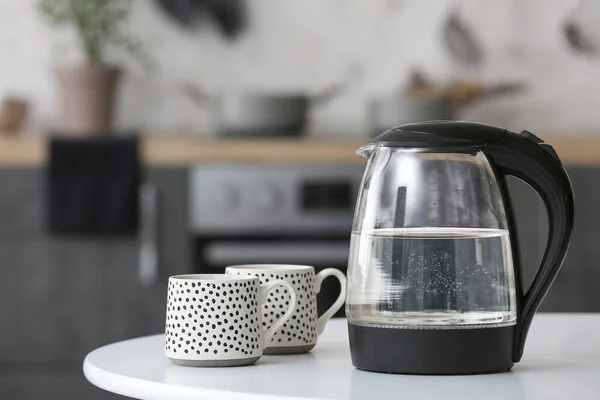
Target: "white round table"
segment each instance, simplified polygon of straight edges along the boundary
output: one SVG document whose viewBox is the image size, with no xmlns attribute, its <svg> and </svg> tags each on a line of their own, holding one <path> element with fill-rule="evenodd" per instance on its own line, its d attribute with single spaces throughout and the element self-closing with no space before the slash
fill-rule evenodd
<svg viewBox="0 0 600 400">
<path fill-rule="evenodd" d="M 543 400 L 554 398 L 600 399 L 600 314 L 538 314 L 534 320 L 526 346 L 523 360 L 509 372 L 497 374 L 465 376 L 414 376 L 381 374 L 357 370 L 351 365 L 345 319 L 331 321 L 314 350 L 309 354 L 286 356 L 264 356 L 253 366 L 230 368 L 192 368 L 175 366 L 166 359 L 163 352 L 163 335 L 149 336 L 108 345 L 93 351 L 86 357 L 83 368 L 86 378 L 96 386 L 114 393 L 145 400 L 225 399 L 237 400 L 252 399 L 364 399 L 368 400 L 391 399 L 479 399 Z"/>
</svg>

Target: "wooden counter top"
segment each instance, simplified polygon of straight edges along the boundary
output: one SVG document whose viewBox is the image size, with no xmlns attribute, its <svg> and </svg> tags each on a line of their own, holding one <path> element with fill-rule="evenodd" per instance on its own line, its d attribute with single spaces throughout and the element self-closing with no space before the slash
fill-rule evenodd
<svg viewBox="0 0 600 400">
<path fill-rule="evenodd" d="M 179 166 L 205 162 L 254 163 L 317 163 L 321 162 L 338 163 L 359 163 L 364 162 L 363 158 L 355 154 L 355 150 L 368 141 L 357 142 L 328 140 L 217 140 L 182 137 L 154 137 L 150 136 L 143 139 L 141 146 L 141 154 L 143 162 L 150 165 L 163 166 Z M 6 167 L 15 166 L 41 166 L 47 161 L 47 140 L 41 137 L 26 137 L 0 138 L 0 166 Z"/>
<path fill-rule="evenodd" d="M 149 136 L 142 141 L 142 159 L 144 163 L 156 166 L 182 166 L 205 162 L 256 163 L 363 163 L 364 159 L 353 152 L 368 141 L 368 139 L 347 141 L 331 139 L 323 140 L 309 139 L 299 140 L 215 140 L 184 137 L 163 137 Z M 47 140 L 42 137 L 25 136 L 10 138 L 0 138 L 0 167 L 34 167 L 43 165 L 47 158 Z M 548 139 L 566 165 L 593 165 L 600 164 L 600 139 Z"/>
</svg>

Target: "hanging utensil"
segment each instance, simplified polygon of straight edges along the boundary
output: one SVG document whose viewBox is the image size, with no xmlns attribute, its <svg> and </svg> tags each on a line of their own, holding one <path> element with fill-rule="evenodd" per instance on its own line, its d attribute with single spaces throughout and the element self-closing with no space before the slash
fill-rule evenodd
<svg viewBox="0 0 600 400">
<path fill-rule="evenodd" d="M 228 38 L 233 39 L 239 35 L 243 31 L 246 22 L 244 5 L 241 0 L 200 0 L 204 7 L 216 22 L 222 34 Z"/>
<path fill-rule="evenodd" d="M 191 29 L 195 27 L 199 16 L 201 12 L 207 13 L 210 18 L 214 20 L 221 33 L 226 37 L 230 39 L 236 38 L 243 30 L 245 26 L 246 18 L 245 8 L 241 0 L 157 0 L 162 9 L 165 10 L 170 17 L 185 27 Z"/>
<path fill-rule="evenodd" d="M 594 55 L 598 53 L 598 47 L 594 40 L 586 29 L 582 21 L 584 1 L 580 0 L 577 6 L 571 15 L 567 19 L 563 28 L 564 35 L 570 47 L 578 53 L 585 55 Z"/>
<path fill-rule="evenodd" d="M 568 43 L 573 49 L 582 54 L 591 55 L 596 53 L 596 49 L 594 45 L 590 43 L 582 33 L 577 24 L 572 21 L 570 21 L 565 24 L 564 29 L 564 33 Z"/>
<path fill-rule="evenodd" d="M 464 64 L 471 65 L 475 65 L 481 63 L 483 56 L 483 52 L 480 44 L 469 25 L 465 23 L 460 13 L 462 4 L 462 0 L 458 0 L 457 6 L 451 13 L 444 28 L 444 39 L 447 47 L 453 57 L 458 61 Z"/>
<path fill-rule="evenodd" d="M 195 17 L 195 12 L 196 8 L 193 0 L 156 0 L 161 7 L 172 19 L 188 28 L 192 28 Z"/>
<path fill-rule="evenodd" d="M 349 88 L 361 80 L 364 76 L 364 70 L 358 63 L 350 63 L 346 70 L 342 79 L 330 85 L 320 92 L 311 95 L 311 100 L 314 105 L 319 106 L 325 105 L 329 103 L 334 99 L 347 92 Z"/>
</svg>

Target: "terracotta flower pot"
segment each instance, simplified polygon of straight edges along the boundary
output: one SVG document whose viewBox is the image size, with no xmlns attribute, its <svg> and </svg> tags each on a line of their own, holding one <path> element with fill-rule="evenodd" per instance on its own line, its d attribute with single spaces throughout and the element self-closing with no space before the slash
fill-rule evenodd
<svg viewBox="0 0 600 400">
<path fill-rule="evenodd" d="M 60 118 L 58 126 L 62 133 L 78 135 L 105 133 L 109 131 L 112 127 L 116 90 L 121 72 L 119 68 L 107 66 L 96 67 L 84 66 L 76 66 L 74 67 L 59 67 L 56 71 L 60 104 Z"/>
</svg>

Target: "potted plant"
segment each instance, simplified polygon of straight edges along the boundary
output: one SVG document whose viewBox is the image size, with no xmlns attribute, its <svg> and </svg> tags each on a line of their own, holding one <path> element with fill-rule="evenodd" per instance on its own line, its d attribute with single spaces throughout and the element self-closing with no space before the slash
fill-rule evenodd
<svg viewBox="0 0 600 400">
<path fill-rule="evenodd" d="M 108 61 L 108 53 L 121 52 L 147 62 L 148 60 L 142 49 L 138 40 L 129 35 L 125 28 L 131 9 L 131 0 L 38 0 L 39 9 L 47 21 L 58 28 L 64 27 L 74 29 L 80 46 L 85 58 L 85 65 L 61 66 L 57 68 L 56 73 L 60 103 L 60 129 L 66 134 L 86 134 L 108 132 L 112 128 L 113 112 L 117 88 L 122 69 Z"/>
</svg>

